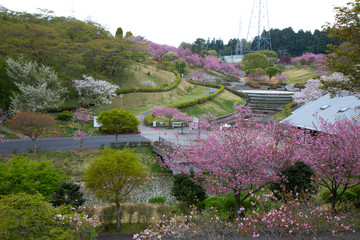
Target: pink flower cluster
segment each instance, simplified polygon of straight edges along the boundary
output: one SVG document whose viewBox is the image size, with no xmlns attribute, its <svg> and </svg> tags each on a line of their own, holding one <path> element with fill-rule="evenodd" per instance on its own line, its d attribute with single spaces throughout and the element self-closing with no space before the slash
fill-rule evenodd
<svg viewBox="0 0 360 240">
<path fill-rule="evenodd" d="M 258 206 L 256 210 L 245 212 L 245 217 L 239 218 L 234 221 L 229 221 L 222 219 L 217 215 L 217 211 L 212 209 L 197 213 L 196 211 L 191 212 L 189 216 L 184 215 L 172 217 L 168 219 L 160 219 L 151 227 L 140 233 L 133 236 L 135 240 L 146 239 L 161 239 L 167 237 L 174 239 L 221 239 L 225 239 L 228 237 L 239 237 L 242 235 L 247 235 L 255 238 L 259 237 L 271 239 L 298 239 L 323 237 L 323 235 L 328 234 L 336 235 L 340 231 L 350 231 L 355 232 L 352 226 L 346 224 L 346 217 L 333 215 L 326 212 L 320 207 L 315 205 L 308 199 L 301 199 L 297 198 L 289 199 L 286 204 L 278 200 L 271 194 L 254 195 Z"/>
<path fill-rule="evenodd" d="M 237 219 L 238 232 L 245 234 L 260 236 L 266 236 L 272 238 L 284 237 L 288 239 L 292 238 L 301 239 L 305 237 L 320 237 L 325 234 L 330 234 L 335 235 L 339 231 L 350 231 L 355 232 L 354 228 L 350 225 L 346 223 L 346 216 L 337 216 L 323 210 L 323 208 L 316 205 L 310 198 L 310 194 L 306 193 L 303 199 L 289 195 L 282 197 L 287 198 L 286 203 L 278 201 L 274 201 L 275 197 L 271 196 L 272 201 L 267 200 L 265 193 L 262 197 L 261 201 L 258 201 L 258 206 L 257 211 L 254 211 L 242 218 Z M 262 211 L 262 209 L 270 209 L 267 211 Z"/>
<path fill-rule="evenodd" d="M 101 225 L 102 224 L 98 217 L 96 216 L 92 218 L 89 218 L 88 215 L 85 215 L 75 212 L 72 214 L 66 214 L 64 215 L 60 214 L 56 214 L 54 217 L 56 220 L 60 222 L 60 224 L 65 224 L 69 226 L 69 227 L 74 226 L 76 230 L 79 230 L 80 229 L 82 225 L 88 224 L 92 227 L 95 228 Z"/>
<path fill-rule="evenodd" d="M 81 107 L 76 109 L 72 118 L 71 121 L 76 122 L 81 122 L 79 123 L 84 124 L 85 122 L 93 120 L 93 112 L 92 114 L 91 109 L 88 109 L 82 108 Z"/>
</svg>

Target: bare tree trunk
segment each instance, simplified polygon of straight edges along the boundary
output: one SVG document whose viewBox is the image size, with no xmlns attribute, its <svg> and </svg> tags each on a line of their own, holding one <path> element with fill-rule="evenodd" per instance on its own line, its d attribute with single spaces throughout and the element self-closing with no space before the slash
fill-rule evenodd
<svg viewBox="0 0 360 240">
<path fill-rule="evenodd" d="M 34 152 L 38 152 L 37 151 L 36 138 L 31 138 L 33 142 L 34 148 Z"/>
<path fill-rule="evenodd" d="M 236 215 L 239 219 L 241 213 L 240 208 L 241 204 L 240 206 L 241 203 L 240 198 L 240 193 L 234 193 L 235 200 L 236 204 Z"/>
<path fill-rule="evenodd" d="M 121 222 L 120 215 L 120 203 L 118 202 L 116 202 L 116 228 L 118 232 L 120 229 L 120 220 Z"/>
</svg>

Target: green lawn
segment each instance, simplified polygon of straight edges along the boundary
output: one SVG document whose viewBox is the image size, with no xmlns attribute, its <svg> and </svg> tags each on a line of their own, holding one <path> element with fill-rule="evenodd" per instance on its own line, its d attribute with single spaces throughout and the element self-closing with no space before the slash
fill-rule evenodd
<svg viewBox="0 0 360 240">
<path fill-rule="evenodd" d="M 239 105 L 245 104 L 245 100 L 225 90 L 225 91 L 220 94 L 213 99 L 201 104 L 200 104 L 182 109 L 181 108 L 181 112 L 187 113 L 188 115 L 193 116 L 198 116 L 202 114 L 205 114 L 210 113 L 218 117 L 226 115 L 234 112 L 234 107 L 233 109 L 234 104 Z"/>
<path fill-rule="evenodd" d="M 129 110 L 135 114 L 148 111 L 155 106 L 165 106 L 171 104 L 171 96 L 173 93 L 173 103 L 178 103 L 187 101 L 198 97 L 208 92 L 208 90 L 200 87 L 195 87 L 188 93 L 185 91 L 186 87 L 193 86 L 182 79 L 177 87 L 171 91 L 164 92 L 146 93 L 133 93 L 125 94 L 122 101 L 123 109 Z M 120 110 L 121 106 L 121 100 L 119 96 L 113 98 L 111 104 L 104 105 L 94 108 L 93 112 L 97 115 L 102 111 L 110 110 L 115 108 Z"/>
<path fill-rule="evenodd" d="M 43 159 L 51 160 L 54 166 L 60 169 L 68 176 L 76 179 L 81 178 L 84 170 L 91 159 L 96 156 L 100 155 L 100 149 L 86 149 L 81 151 L 77 150 L 55 151 L 42 151 L 34 153 L 18 153 L 17 155 L 26 157 L 31 160 L 35 161 L 39 161 Z M 157 164 L 154 164 L 154 160 L 156 160 L 156 156 L 151 147 L 138 147 L 132 148 L 137 156 L 138 155 L 142 163 L 148 168 L 150 172 L 155 173 L 162 173 L 163 171 L 159 168 Z M 0 154 L 0 161 L 5 161 L 12 156 L 10 154 Z"/>
<path fill-rule="evenodd" d="M 314 69 L 310 68 L 288 68 L 283 71 L 282 74 L 283 75 L 287 77 L 289 81 L 288 80 L 288 84 L 293 84 L 300 83 L 305 84 L 307 80 L 308 80 L 312 78 L 315 71 Z"/>
</svg>

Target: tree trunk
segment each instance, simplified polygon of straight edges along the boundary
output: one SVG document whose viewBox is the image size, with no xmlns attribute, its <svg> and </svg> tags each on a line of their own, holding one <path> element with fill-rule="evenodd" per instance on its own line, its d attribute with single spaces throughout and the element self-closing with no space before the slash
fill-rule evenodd
<svg viewBox="0 0 360 240">
<path fill-rule="evenodd" d="M 240 208 L 241 204 L 240 197 L 240 193 L 234 193 L 235 200 L 236 204 L 236 216 L 239 218 L 241 214 Z"/>
<path fill-rule="evenodd" d="M 38 152 L 37 151 L 36 138 L 32 138 L 32 139 L 34 146 L 34 152 Z"/>
<path fill-rule="evenodd" d="M 330 201 L 331 201 L 331 210 L 332 214 L 334 214 L 336 210 L 335 207 L 336 207 L 337 197 L 337 191 L 334 191 L 332 194 Z"/>
<path fill-rule="evenodd" d="M 120 215 L 120 203 L 116 202 L 116 228 L 118 232 L 120 229 L 120 220 L 121 222 Z"/>
</svg>

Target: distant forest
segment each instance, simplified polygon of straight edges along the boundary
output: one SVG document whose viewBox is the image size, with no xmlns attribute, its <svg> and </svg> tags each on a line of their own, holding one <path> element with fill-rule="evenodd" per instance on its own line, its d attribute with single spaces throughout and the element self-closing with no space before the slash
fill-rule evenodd
<svg viewBox="0 0 360 240">
<path fill-rule="evenodd" d="M 311 52 L 317 54 L 325 54 L 327 49 L 327 45 L 330 44 L 338 45 L 340 43 L 328 37 L 326 32 L 317 30 L 313 33 L 310 31 L 299 30 L 297 33 L 290 27 L 281 30 L 277 29 L 271 29 L 270 32 L 272 44 L 272 50 L 276 52 L 280 56 L 278 57 L 285 56 L 296 57 L 301 55 L 306 52 Z M 209 37 L 206 42 L 207 50 L 215 50 L 220 56 L 227 55 L 235 54 L 238 39 L 236 38 L 230 39 L 226 45 L 224 44 L 223 40 L 213 38 L 211 41 Z M 252 44 L 250 43 L 245 43 L 246 44 Z"/>
</svg>

